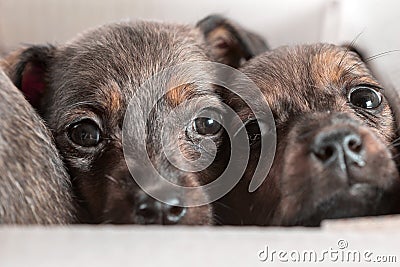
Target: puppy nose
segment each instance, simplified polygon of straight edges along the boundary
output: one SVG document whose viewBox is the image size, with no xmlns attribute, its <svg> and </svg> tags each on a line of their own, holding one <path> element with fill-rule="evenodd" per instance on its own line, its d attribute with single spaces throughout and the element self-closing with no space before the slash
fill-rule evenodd
<svg viewBox="0 0 400 267">
<path fill-rule="evenodd" d="M 172 198 L 166 202 L 168 202 L 168 204 L 163 204 L 163 224 L 171 225 L 172 224 L 176 224 L 182 219 L 186 212 L 186 208 L 184 207 L 178 206 L 181 204 L 179 199 L 177 198 Z"/>
<path fill-rule="evenodd" d="M 355 164 L 361 167 L 365 164 L 364 159 L 364 151 L 363 142 L 362 138 L 356 131 L 345 128 L 339 129 L 330 130 L 321 132 L 315 137 L 314 142 L 312 146 L 312 151 L 313 153 L 319 161 L 326 165 L 330 164 L 337 161 L 346 165 Z"/>
<path fill-rule="evenodd" d="M 180 202 L 178 198 L 171 198 L 168 202 L 168 204 L 162 203 L 156 200 L 151 197 L 146 195 L 141 197 L 136 206 L 135 213 L 137 221 L 142 224 L 166 224 L 170 225 L 179 223 L 179 222 L 186 213 L 186 208 L 178 206 Z"/>
<path fill-rule="evenodd" d="M 159 224 L 161 223 L 162 215 L 162 208 L 162 204 L 149 196 L 146 196 L 141 198 L 141 199 L 137 204 L 135 211 L 136 221 L 137 219 L 138 223 L 145 224 Z"/>
</svg>

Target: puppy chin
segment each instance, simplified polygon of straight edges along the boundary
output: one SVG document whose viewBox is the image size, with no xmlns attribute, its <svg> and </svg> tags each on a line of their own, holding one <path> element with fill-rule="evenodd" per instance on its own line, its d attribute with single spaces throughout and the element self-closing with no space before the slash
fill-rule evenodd
<svg viewBox="0 0 400 267">
<path fill-rule="evenodd" d="M 305 210 L 295 220 L 294 225 L 313 226 L 319 226 L 322 221 L 326 219 L 333 219 L 357 217 L 375 215 L 379 215 L 378 206 L 377 204 L 382 202 L 383 190 L 367 184 L 355 184 L 348 188 L 338 191 L 329 198 L 316 202 L 310 211 Z"/>
<path fill-rule="evenodd" d="M 384 215 L 393 212 L 393 202 L 396 197 L 394 192 L 388 192 L 383 189 L 370 184 L 353 184 L 351 187 L 338 189 L 333 192 L 327 193 L 327 197 L 320 199 L 310 198 L 297 205 L 283 201 L 281 207 L 280 211 L 283 216 L 275 224 L 286 226 L 307 226 L 312 227 L 319 226 L 323 220 L 369 216 Z"/>
</svg>

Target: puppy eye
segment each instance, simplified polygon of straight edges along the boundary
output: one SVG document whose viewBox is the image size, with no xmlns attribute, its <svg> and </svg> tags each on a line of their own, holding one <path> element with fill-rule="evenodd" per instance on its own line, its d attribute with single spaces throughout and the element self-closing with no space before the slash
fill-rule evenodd
<svg viewBox="0 0 400 267">
<path fill-rule="evenodd" d="M 84 120 L 72 125 L 69 130 L 69 138 L 76 144 L 83 147 L 92 147 L 97 145 L 100 141 L 100 130 L 96 123 L 94 121 L 87 119 Z"/>
<path fill-rule="evenodd" d="M 196 118 L 194 122 L 194 129 L 198 134 L 203 135 L 215 135 L 221 130 L 222 126 L 215 120 L 211 118 Z"/>
<path fill-rule="evenodd" d="M 374 89 L 365 86 L 361 86 L 352 89 L 349 94 L 349 101 L 354 105 L 361 108 L 368 109 L 373 109 L 379 107 L 382 101 L 382 97 L 380 93 Z"/>
<path fill-rule="evenodd" d="M 221 115 L 214 111 L 207 111 L 207 112 L 198 117 L 198 118 L 194 119 L 193 124 L 193 128 L 196 133 L 200 135 L 208 135 L 208 136 L 217 134 L 221 131 L 222 127 L 222 125 L 218 122 L 216 118 L 218 118 L 220 122 L 221 116 Z"/>
</svg>

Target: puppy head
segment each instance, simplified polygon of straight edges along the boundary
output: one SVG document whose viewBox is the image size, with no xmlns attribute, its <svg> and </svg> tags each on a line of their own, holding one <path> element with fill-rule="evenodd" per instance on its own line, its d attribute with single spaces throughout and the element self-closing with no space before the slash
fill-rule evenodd
<svg viewBox="0 0 400 267">
<path fill-rule="evenodd" d="M 394 115 L 384 95 L 385 91 L 356 54 L 344 48 L 331 45 L 319 44 L 315 45 L 280 48 L 253 59 L 242 69 L 261 89 L 273 113 L 277 129 L 278 142 L 273 166 L 266 180 L 255 196 L 256 201 L 255 205 L 260 215 L 256 219 L 258 224 L 299 225 L 318 225 L 322 219 L 385 214 L 396 211 L 394 204 L 398 201 L 399 179 L 398 172 L 393 157 L 396 153 L 392 144 L 395 138 Z M 278 197 L 271 188 L 278 188 Z"/>
<path fill-rule="evenodd" d="M 10 77 L 44 118 L 52 130 L 58 147 L 64 158 L 72 179 L 76 192 L 82 203 L 82 220 L 86 222 L 139 223 L 165 223 L 206 224 L 211 222 L 211 209 L 209 205 L 190 208 L 178 207 L 196 199 L 203 203 L 207 203 L 207 193 L 199 191 L 195 194 L 169 194 L 169 205 L 160 203 L 144 193 L 134 181 L 128 167 L 137 174 L 153 182 L 155 173 L 145 162 L 145 154 L 159 174 L 170 182 L 183 186 L 194 187 L 213 178 L 218 168 L 215 163 L 201 171 L 194 172 L 183 170 L 170 163 L 169 159 L 178 159 L 196 160 L 200 155 L 206 155 L 204 161 L 209 160 L 204 141 L 213 141 L 219 148 L 224 132 L 217 120 L 224 112 L 219 99 L 212 88 L 195 82 L 185 81 L 184 70 L 177 74 L 165 76 L 156 87 L 142 88 L 149 79 L 161 71 L 180 64 L 209 60 L 204 34 L 199 28 L 148 22 L 109 24 L 91 31 L 64 45 L 58 46 L 34 46 L 20 51 L 13 55 L 3 64 Z M 135 95 L 135 102 L 129 113 L 130 125 L 127 130 L 129 137 L 129 158 L 124 158 L 122 135 L 127 108 Z M 167 193 L 159 183 L 151 183 L 149 191 Z M 213 74 L 212 69 L 198 69 L 198 74 L 206 78 Z M 165 95 L 154 103 L 149 100 L 160 92 Z M 165 147 L 169 152 L 168 159 L 165 153 Z M 147 114 L 149 119 L 143 119 Z"/>
</svg>

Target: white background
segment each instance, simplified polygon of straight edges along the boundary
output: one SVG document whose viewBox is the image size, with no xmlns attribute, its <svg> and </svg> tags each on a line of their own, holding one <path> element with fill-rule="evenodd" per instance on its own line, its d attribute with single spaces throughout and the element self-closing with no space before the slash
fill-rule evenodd
<svg viewBox="0 0 400 267">
<path fill-rule="evenodd" d="M 329 42 L 339 44 L 352 41 L 361 33 L 356 43 L 370 56 L 400 48 L 399 23 L 400 1 L 394 0 L 308 0 L 304 1 L 292 0 L 206 0 L 199 1 L 177 0 L 62 0 L 0 0 L 0 47 L 7 50 L 14 49 L 22 44 L 31 43 L 58 43 L 66 41 L 85 29 L 109 22 L 128 18 L 135 19 L 153 19 L 157 20 L 192 24 L 211 13 L 218 13 L 226 16 L 236 21 L 266 38 L 271 47 L 276 47 L 281 45 L 320 42 Z M 400 84 L 400 79 L 397 74 L 400 70 L 397 63 L 400 58 L 396 52 L 373 61 L 395 84 Z"/>
</svg>

